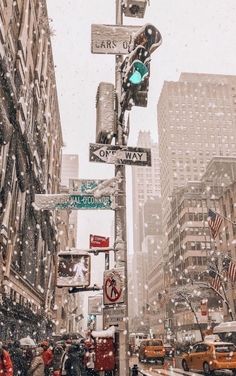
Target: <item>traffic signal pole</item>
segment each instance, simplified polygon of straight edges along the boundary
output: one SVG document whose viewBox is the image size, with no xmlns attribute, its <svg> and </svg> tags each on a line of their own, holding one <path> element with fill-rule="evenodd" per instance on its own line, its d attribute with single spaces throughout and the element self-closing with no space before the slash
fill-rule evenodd
<svg viewBox="0 0 236 376">
<path fill-rule="evenodd" d="M 118 187 L 118 192 L 116 204 L 115 215 L 115 267 L 124 267 L 124 296 L 125 314 L 124 321 L 119 328 L 119 376 L 129 376 L 128 347 L 128 336 L 129 332 L 128 327 L 128 286 L 127 275 L 128 277 L 127 268 L 127 243 L 126 220 L 126 184 L 125 165 L 115 165 L 115 176 L 120 176 Z M 121 87 L 122 83 L 121 70 L 121 65 L 123 61 L 122 55 L 115 55 L 115 83 L 117 98 L 117 113 L 116 136 L 116 145 L 120 146 L 124 145 L 124 127 L 122 118 L 120 100 L 121 102 Z M 116 25 L 123 25 L 122 0 L 116 0 Z"/>
</svg>

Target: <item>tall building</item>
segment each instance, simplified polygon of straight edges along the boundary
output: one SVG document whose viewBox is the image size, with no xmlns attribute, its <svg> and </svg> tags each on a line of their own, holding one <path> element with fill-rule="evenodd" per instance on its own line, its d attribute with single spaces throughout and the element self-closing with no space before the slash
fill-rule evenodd
<svg viewBox="0 0 236 376">
<path fill-rule="evenodd" d="M 153 142 L 151 138 L 150 132 L 140 131 L 138 138 L 137 146 L 140 147 L 150 148 L 152 157 L 152 167 L 144 167 L 136 166 L 132 168 L 132 186 L 133 208 L 133 238 L 134 252 L 140 252 L 143 239 L 144 239 L 143 212 L 143 206 L 147 199 L 151 199 L 156 196 L 160 196 L 160 178 L 159 159 L 159 155 L 158 144 Z"/>
<path fill-rule="evenodd" d="M 68 191 L 70 178 L 71 179 L 78 179 L 79 175 L 79 156 L 75 154 L 62 154 L 62 163 L 61 184 L 61 190 L 64 191 L 64 190 Z M 69 245 L 75 247 L 76 247 L 77 243 L 77 225 L 78 221 L 77 219 L 78 215 L 78 211 L 74 210 L 75 211 L 72 211 L 69 217 L 69 231 L 72 231 L 73 244 Z"/>
<path fill-rule="evenodd" d="M 79 156 L 75 154 L 62 154 L 62 165 L 61 182 L 61 186 L 66 186 L 68 189 L 69 185 L 69 180 L 72 179 L 78 179 L 79 173 Z"/>
<path fill-rule="evenodd" d="M 1 322 L 0 333 L 1 339 L 16 339 L 30 335 L 38 340 L 52 333 L 52 311 L 55 286 L 55 255 L 57 251 L 57 234 L 55 212 L 35 210 L 35 194 L 59 193 L 62 141 L 62 136 L 53 59 L 50 37 L 51 33 L 46 8 L 46 0 L 24 1 L 7 0 L 0 3 L 0 203 L 0 307 Z"/>
<path fill-rule="evenodd" d="M 140 147 L 150 148 L 152 156 L 152 167 L 132 167 L 132 185 L 133 207 L 133 238 L 134 252 L 132 266 L 132 270 L 129 271 L 133 287 L 132 292 L 133 301 L 130 305 L 134 309 L 130 313 L 130 317 L 138 316 L 147 302 L 147 279 L 148 271 L 145 265 L 147 261 L 147 256 L 151 250 L 156 234 L 154 226 L 157 224 L 157 201 L 160 194 L 160 180 L 158 144 L 153 142 L 150 135 L 150 132 L 140 131 L 138 138 L 137 146 Z M 151 235 L 154 239 L 148 241 L 146 237 Z"/>
<path fill-rule="evenodd" d="M 70 333 L 79 331 L 80 320 L 82 316 L 82 312 L 80 307 L 82 304 L 79 294 L 69 294 L 68 288 L 56 288 L 55 297 L 55 308 L 54 319 L 56 323 L 56 326 L 55 330 L 56 334 Z M 77 231 L 77 210 L 67 211 L 69 210 L 57 210 L 57 222 L 59 233 L 58 239 L 59 247 L 59 251 L 64 251 L 76 247 Z M 61 193 L 69 193 L 69 179 L 78 179 L 79 175 L 79 160 L 78 155 L 66 154 L 62 154 L 61 181 Z"/>
<path fill-rule="evenodd" d="M 164 211 L 163 212 L 164 229 L 166 229 L 170 205 L 169 204 L 172 193 L 175 188 L 183 186 L 189 181 L 198 181 L 204 173 L 206 166 L 214 156 L 236 156 L 236 76 L 231 76 L 204 74 L 182 73 L 178 82 L 165 82 L 160 96 L 157 108 L 158 112 L 158 122 L 160 154 L 161 193 Z"/>
</svg>

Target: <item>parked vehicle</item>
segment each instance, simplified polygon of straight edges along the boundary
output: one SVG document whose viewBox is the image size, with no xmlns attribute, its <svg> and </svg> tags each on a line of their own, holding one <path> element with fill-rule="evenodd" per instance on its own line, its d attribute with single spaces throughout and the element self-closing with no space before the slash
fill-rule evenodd
<svg viewBox="0 0 236 376">
<path fill-rule="evenodd" d="M 223 370 L 227 369 L 233 371 L 233 375 L 236 375 L 236 348 L 234 344 L 229 342 L 202 342 L 196 344 L 192 346 L 188 353 L 183 356 L 182 362 L 182 366 L 185 371 L 193 370 L 198 371 L 204 371 L 205 375 L 212 375 L 215 370 Z"/>
<path fill-rule="evenodd" d="M 233 342 L 236 347 L 236 321 L 231 321 L 229 322 L 223 322 L 213 328 L 213 334 L 217 335 L 220 337 L 221 341 Z"/>
<path fill-rule="evenodd" d="M 139 360 L 140 362 L 153 360 L 154 361 L 159 361 L 163 364 L 164 364 L 165 354 L 165 350 L 164 345 L 162 340 L 158 339 L 148 339 L 150 340 L 145 340 L 140 343 L 139 354 Z"/>
<path fill-rule="evenodd" d="M 141 341 L 148 339 L 148 335 L 143 333 L 130 333 L 129 338 L 129 347 L 131 354 L 137 353 L 139 349 Z"/>
</svg>

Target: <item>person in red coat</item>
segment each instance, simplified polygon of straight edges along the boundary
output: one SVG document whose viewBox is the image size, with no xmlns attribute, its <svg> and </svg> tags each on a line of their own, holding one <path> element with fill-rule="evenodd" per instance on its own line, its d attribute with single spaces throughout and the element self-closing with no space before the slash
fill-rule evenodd
<svg viewBox="0 0 236 376">
<path fill-rule="evenodd" d="M 40 345 L 43 349 L 44 350 L 42 356 L 44 362 L 45 368 L 45 375 L 49 375 L 50 371 L 49 370 L 52 365 L 53 357 L 53 353 L 51 348 L 50 347 L 48 342 L 46 341 L 45 341 L 40 344 Z"/>
<path fill-rule="evenodd" d="M 3 345 L 1 341 L 0 343 L 0 375 L 3 376 L 13 376 L 13 366 L 9 353 L 5 350 L 3 349 Z"/>
</svg>

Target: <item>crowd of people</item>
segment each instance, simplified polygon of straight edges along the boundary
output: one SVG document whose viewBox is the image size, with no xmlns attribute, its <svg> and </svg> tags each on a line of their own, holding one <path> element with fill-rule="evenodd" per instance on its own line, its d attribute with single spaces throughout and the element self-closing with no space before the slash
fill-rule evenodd
<svg viewBox="0 0 236 376">
<path fill-rule="evenodd" d="M 44 342 L 40 343 L 37 347 L 33 348 L 31 347 L 21 346 L 20 342 L 17 340 L 6 344 L 0 343 L 0 376 L 50 376 L 50 367 L 52 366 L 53 358 L 53 352 L 48 342 Z"/>
<path fill-rule="evenodd" d="M 21 346 L 20 341 L 8 342 L 7 344 L 0 342 L 0 376 L 82 376 L 98 376 L 99 374 L 94 369 L 94 343 L 89 339 L 85 340 L 81 339 L 80 341 L 69 341 L 62 343 L 51 343 L 44 341 L 34 347 L 28 346 Z"/>
</svg>

